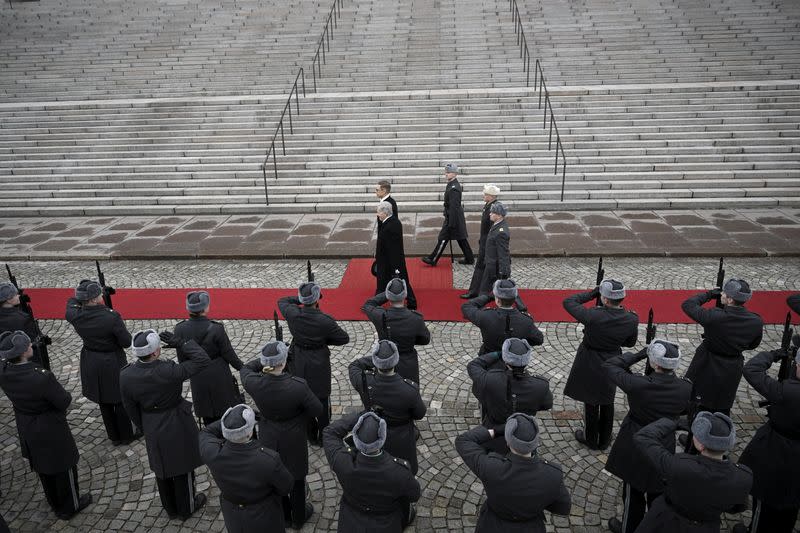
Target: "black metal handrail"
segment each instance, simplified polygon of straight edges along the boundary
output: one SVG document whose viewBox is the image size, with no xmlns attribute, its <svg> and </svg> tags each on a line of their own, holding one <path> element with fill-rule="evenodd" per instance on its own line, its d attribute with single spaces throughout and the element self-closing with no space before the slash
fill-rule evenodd
<svg viewBox="0 0 800 533">
<path fill-rule="evenodd" d="M 316 94 L 316 85 L 317 71 L 319 71 L 319 77 L 322 78 L 322 72 L 321 65 L 326 62 L 325 51 L 325 44 L 327 41 L 327 48 L 330 52 L 330 41 L 333 36 L 333 31 L 337 26 L 338 17 L 341 16 L 341 10 L 342 0 L 334 0 L 333 4 L 326 20 L 325 27 L 319 41 L 312 63 L 313 87 Z M 331 21 L 334 24 L 331 26 Z"/>
<path fill-rule="evenodd" d="M 520 56 L 523 61 L 523 71 L 526 75 L 526 87 L 529 87 L 530 59 L 530 53 L 527 42 L 516 1 L 517 0 L 509 0 L 512 13 L 512 20 L 514 23 L 514 30 L 517 37 L 517 44 L 520 48 Z"/>
<path fill-rule="evenodd" d="M 269 149 L 262 164 L 262 170 L 264 182 L 265 200 L 265 204 L 269 204 L 268 188 L 266 172 L 266 165 L 271 155 L 272 157 L 275 177 L 277 180 L 277 156 L 275 152 L 275 143 L 279 132 L 281 136 L 282 148 L 282 154 L 286 156 L 284 128 L 283 122 L 288 110 L 290 133 L 293 133 L 293 128 L 291 106 L 292 95 L 294 94 L 296 102 L 297 114 L 300 115 L 299 98 L 298 81 L 302 79 L 302 87 L 304 99 L 306 95 L 305 85 L 304 70 L 301 66 L 295 79 L 277 125 L 276 130 L 271 141 Z"/>
<path fill-rule="evenodd" d="M 549 130 L 548 151 L 552 148 L 553 131 L 555 128 L 556 138 L 556 142 L 554 172 L 557 176 L 558 168 L 558 152 L 561 151 L 563 168 L 562 174 L 561 200 L 563 203 L 565 186 L 566 162 L 566 158 L 550 100 L 549 92 L 546 85 L 540 62 L 537 58 L 535 64 L 535 88 L 538 80 L 538 86 L 539 98 L 538 107 L 542 109 L 542 98 L 543 92 L 545 103 L 543 121 L 543 127 L 547 127 L 547 113 L 549 108 L 550 116 L 550 125 Z"/>
</svg>

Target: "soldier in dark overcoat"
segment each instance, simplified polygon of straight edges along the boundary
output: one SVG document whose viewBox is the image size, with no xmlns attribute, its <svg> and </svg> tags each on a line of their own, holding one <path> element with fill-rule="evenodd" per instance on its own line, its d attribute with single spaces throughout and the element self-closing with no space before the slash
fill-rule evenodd
<svg viewBox="0 0 800 533">
<path fill-rule="evenodd" d="M 493 352 L 499 352 L 505 340 L 512 337 L 524 339 L 532 346 L 538 346 L 544 343 L 543 333 L 536 326 L 533 317 L 527 314 L 527 309 L 519 296 L 517 286 L 513 280 L 504 279 L 495 281 L 491 295 L 485 294 L 477 297 L 463 304 L 461 308 L 463 316 L 481 329 L 482 343 L 478 355 Z M 483 309 L 492 299 L 495 303 L 495 308 Z"/>
<path fill-rule="evenodd" d="M 380 339 L 386 339 L 391 340 L 397 345 L 400 356 L 396 371 L 403 377 L 419 383 L 419 366 L 418 355 L 415 345 L 429 345 L 431 338 L 430 333 L 421 314 L 405 307 L 404 303 L 407 293 L 405 280 L 395 278 L 386 285 L 385 291 L 366 301 L 361 309 L 368 317 L 374 326 Z M 390 304 L 387 309 L 382 306 L 388 302 Z"/>
<path fill-rule="evenodd" d="M 323 432 L 324 449 L 328 461 L 342 488 L 342 496 L 339 507 L 338 533 L 400 533 L 416 516 L 411 504 L 417 501 L 421 494 L 420 486 L 407 461 L 394 457 L 382 449 L 387 436 L 386 422 L 370 411 L 361 415 L 355 414 L 348 415 L 330 424 Z M 352 443 L 344 441 L 348 433 L 352 433 Z"/>
<path fill-rule="evenodd" d="M 4 332 L 0 336 L 0 387 L 13 405 L 22 454 L 29 462 L 30 468 L 39 476 L 47 501 L 58 518 L 67 520 L 90 504 L 92 500 L 91 494 L 80 495 L 78 484 L 77 465 L 79 454 L 66 417 L 67 410 L 71 402 L 71 397 L 51 372 L 32 362 L 33 351 L 30 337 L 23 331 Z"/>
<path fill-rule="evenodd" d="M 794 294 L 787 297 L 787 304 L 796 314 L 800 314 L 800 293 Z"/>
<path fill-rule="evenodd" d="M 768 401 L 768 422 L 760 427 L 740 457 L 740 463 L 749 467 L 753 472 L 753 520 L 750 527 L 750 533 L 790 533 L 794 531 L 800 505 L 800 379 L 800 351 L 795 354 L 795 364 L 791 377 L 780 382 L 768 375 L 768 368 L 787 354 L 782 350 L 768 352 L 761 352 L 746 363 L 743 370 L 745 380 Z"/>
<path fill-rule="evenodd" d="M 499 202 L 494 202 L 490 209 L 490 218 L 492 225 L 487 234 L 485 245 L 484 268 L 478 291 L 481 294 L 491 294 L 495 281 L 508 278 L 511 274 L 510 239 L 509 225 L 506 219 L 507 209 L 505 205 Z"/>
<path fill-rule="evenodd" d="M 299 529 L 313 512 L 313 506 L 306 502 L 306 477 L 308 473 L 307 419 L 321 416 L 323 411 L 322 404 L 303 379 L 285 372 L 289 348 L 282 341 L 271 341 L 262 348 L 259 358 L 246 364 L 240 371 L 243 386 L 253 399 L 260 412 L 258 428 L 258 437 L 261 444 L 277 452 L 292 476 L 293 482 L 290 493 L 284 497 L 284 512 L 291 520 L 293 527 Z"/>
<path fill-rule="evenodd" d="M 503 344 L 501 351 L 484 354 L 471 361 L 467 366 L 467 372 L 473 383 L 472 392 L 481 404 L 483 427 L 493 428 L 503 424 L 512 413 L 519 412 L 535 416 L 538 411 L 552 409 L 553 397 L 549 387 L 549 381 L 542 377 L 528 374 L 525 369 L 530 363 L 532 349 L 525 339 L 509 338 Z M 499 436 L 490 442 L 490 449 L 505 454 L 508 450 L 506 440 Z"/>
<path fill-rule="evenodd" d="M 683 302 L 682 309 L 691 318 L 703 326 L 703 341 L 698 347 L 686 373 L 686 378 L 692 381 L 695 388 L 694 395 L 699 398 L 697 410 L 716 411 L 729 414 L 741 379 L 744 361 L 742 351 L 756 349 L 762 340 L 763 321 L 759 315 L 748 310 L 743 306 L 753 295 L 748 283 L 743 280 L 731 279 L 725 283 L 720 294 L 718 289 L 697 294 Z M 702 305 L 719 297 L 724 307 L 705 309 Z"/>
<path fill-rule="evenodd" d="M 676 419 L 688 410 L 692 388 L 691 382 L 676 377 L 674 371 L 679 365 L 681 354 L 678 345 L 656 338 L 649 346 L 637 353 L 628 353 L 610 358 L 603 363 L 603 367 L 612 382 L 626 393 L 630 410 L 624 419 L 607 459 L 605 469 L 623 480 L 623 519 L 610 518 L 609 529 L 615 533 L 633 533 L 645 515 L 646 509 L 663 491 L 663 483 L 657 471 L 649 463 L 638 447 L 634 446 L 633 435 L 647 425 L 661 418 Z M 632 373 L 631 367 L 647 357 L 654 371 L 648 375 Z M 666 436 L 662 443 L 667 450 L 675 450 L 675 433 Z"/>
<path fill-rule="evenodd" d="M 341 328 L 333 317 L 322 312 L 319 307 L 319 301 L 322 295 L 320 286 L 312 281 L 301 285 L 298 291 L 298 297 L 283 297 L 278 302 L 278 306 L 287 323 L 292 336 L 288 358 L 288 370 L 292 375 L 305 379 L 308 385 L 323 405 L 323 413 L 318 417 L 308 417 L 308 437 L 313 444 L 321 444 L 321 431 L 329 423 L 330 417 L 331 370 L 329 345 L 343 346 L 350 341 L 348 333 Z"/>
<path fill-rule="evenodd" d="M 735 426 L 725 414 L 702 411 L 696 416 L 692 426 L 694 444 L 701 454 L 674 453 L 674 448 L 666 449 L 663 443 L 677 430 L 678 422 L 664 417 L 646 426 L 634 435 L 634 445 L 640 448 L 664 481 L 664 493 L 655 500 L 637 529 L 636 533 L 720 533 L 720 514 L 742 512 L 746 507 L 746 500 L 752 484 L 752 473 L 747 467 L 730 462 L 725 457 L 725 453 L 735 445 Z"/>
<path fill-rule="evenodd" d="M 476 533 L 545 533 L 545 510 L 555 514 L 568 515 L 571 508 L 571 499 L 564 483 L 561 467 L 537 457 L 536 450 L 539 444 L 538 427 L 533 417 L 522 413 L 513 413 L 502 426 L 495 429 L 478 426 L 458 436 L 455 441 L 457 451 L 466 464 L 485 486 L 486 498 L 479 512 Z M 500 435 L 504 436 L 510 451 L 506 456 L 488 451 L 485 446 L 488 441 Z"/>
<path fill-rule="evenodd" d="M 373 346 L 370 355 L 351 362 L 348 368 L 350 382 L 361 397 L 365 409 L 374 411 L 387 423 L 387 438 L 383 448 L 393 456 L 407 461 L 415 475 L 418 470 L 415 421 L 423 418 L 426 413 L 426 406 L 421 397 L 418 384 L 396 373 L 395 368 L 399 360 L 397 346 L 392 341 L 381 340 Z"/>
<path fill-rule="evenodd" d="M 120 392 L 120 371 L 126 364 L 125 350 L 131 345 L 131 336 L 120 314 L 104 305 L 102 286 L 98 282 L 90 280 L 82 280 L 75 291 L 75 297 L 68 300 L 66 308 L 66 320 L 71 323 L 83 343 L 80 355 L 80 375 L 83 396 L 99 405 L 108 438 L 116 445 L 129 443 L 141 436 L 141 432 L 134 432 L 130 416 L 123 407 Z"/>
<path fill-rule="evenodd" d="M 437 243 L 434 249 L 429 255 L 422 258 L 423 262 L 434 267 L 443 253 L 448 242 L 452 240 L 456 240 L 464 256 L 462 264 L 474 264 L 474 256 L 468 240 L 468 236 L 462 201 L 462 194 L 463 190 L 457 178 L 459 167 L 452 162 L 445 165 L 444 173 L 447 183 L 445 190 L 443 207 L 444 221 L 437 239 Z"/>
<path fill-rule="evenodd" d="M 200 431 L 200 450 L 203 461 L 208 467 L 220 491 L 220 503 L 227 533 L 285 533 L 284 514 L 281 501 L 290 491 L 293 483 L 292 475 L 284 466 L 277 452 L 264 446 L 257 440 L 253 439 L 253 429 L 256 423 L 255 413 L 244 404 L 229 408 L 219 421 L 207 425 Z"/>
<path fill-rule="evenodd" d="M 241 403 L 242 399 L 237 382 L 231 373 L 230 366 L 239 371 L 243 365 L 232 346 L 223 324 L 210 319 L 206 316 L 210 305 L 210 295 L 205 291 L 188 292 L 186 299 L 186 307 L 190 315 L 189 320 L 179 322 L 174 329 L 175 336 L 185 339 L 194 339 L 204 350 L 212 361 L 207 368 L 190 378 L 193 408 L 196 416 L 201 418 L 204 424 L 208 424 L 219 419 L 228 408 Z M 182 350 L 178 350 L 177 357 L 180 363 L 186 359 Z"/>
<path fill-rule="evenodd" d="M 33 342 L 33 355 L 31 361 L 40 365 L 49 370 L 50 370 L 50 362 L 43 360 L 42 354 L 39 346 L 37 342 L 37 337 L 39 333 L 34 319 L 32 315 L 24 311 L 19 307 L 20 301 L 20 295 L 15 285 L 9 282 L 0 283 L 0 333 L 11 331 L 24 331 Z"/>
<path fill-rule="evenodd" d="M 131 348 L 138 361 L 125 367 L 121 373 L 120 382 L 124 405 L 136 424 L 144 430 L 150 468 L 155 475 L 161 501 L 170 518 L 186 519 L 205 504 L 206 496 L 201 493 L 195 494 L 194 469 L 202 464 L 199 450 L 198 427 L 192 415 L 192 406 L 182 395 L 182 383 L 209 366 L 210 361 L 203 349 L 193 340 L 182 339 L 169 332 L 162 332 L 161 338 L 168 346 L 182 350 L 187 360 L 180 363 L 160 358 L 161 348 L 157 332 L 153 329 L 136 332 Z"/>
<path fill-rule="evenodd" d="M 485 268 L 485 245 L 488 233 L 493 224 L 490 215 L 490 210 L 492 206 L 497 200 L 500 190 L 495 184 L 488 184 L 483 187 L 483 192 L 485 204 L 482 211 L 480 227 L 479 246 L 479 250 L 470 284 L 467 292 L 459 296 L 463 299 L 471 299 L 477 297 L 479 293 L 480 286 Z"/>
<path fill-rule="evenodd" d="M 622 282 L 610 279 L 601 281 L 599 286 L 590 292 L 580 293 L 567 297 L 563 302 L 564 309 L 584 326 L 583 339 L 578 348 L 564 391 L 565 395 L 584 403 L 585 429 L 575 431 L 576 439 L 591 449 L 605 449 L 610 445 L 613 420 L 613 406 L 616 386 L 608 377 L 601 366 L 605 361 L 621 354 L 621 346 L 631 347 L 635 345 L 638 335 L 638 317 L 635 313 L 627 311 L 621 305 L 626 293 Z M 582 305 L 595 299 L 599 293 L 603 306 L 587 308 Z"/>
<path fill-rule="evenodd" d="M 404 250 L 402 225 L 398 217 L 392 214 L 391 204 L 387 203 L 378 204 L 377 215 L 381 222 L 378 226 L 375 257 L 376 295 L 383 293 L 387 284 L 396 276 L 406 281 L 408 306 L 412 310 L 417 308 L 417 301 L 408 275 Z"/>
</svg>

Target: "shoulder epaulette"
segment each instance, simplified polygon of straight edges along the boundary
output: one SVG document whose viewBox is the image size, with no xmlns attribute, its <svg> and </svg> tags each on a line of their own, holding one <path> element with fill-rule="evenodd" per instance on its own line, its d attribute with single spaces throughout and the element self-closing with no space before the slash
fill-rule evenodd
<svg viewBox="0 0 800 533">
<path fill-rule="evenodd" d="M 129 362 L 123 366 L 120 370 L 123 370 L 131 366 L 133 364 Z"/>
<path fill-rule="evenodd" d="M 412 380 L 406 378 L 402 378 L 405 383 L 418 389 L 419 387 L 419 385 L 415 382 Z"/>
<path fill-rule="evenodd" d="M 294 381 L 299 382 L 305 384 L 307 383 L 305 379 L 304 378 L 292 375 L 291 378 Z"/>
<path fill-rule="evenodd" d="M 217 325 L 225 327 L 223 326 L 225 325 L 221 322 L 216 320 L 210 320 L 210 322 Z"/>
<path fill-rule="evenodd" d="M 411 467 L 407 460 L 393 457 L 393 461 L 397 464 L 398 464 L 404 467 L 410 471 Z"/>
<path fill-rule="evenodd" d="M 36 370 L 41 373 L 44 374 L 48 374 L 49 372 L 48 370 L 42 367 L 37 367 Z"/>
<path fill-rule="evenodd" d="M 410 312 L 415 314 L 421 317 L 422 317 L 422 315 L 419 311 L 415 310 L 409 310 Z"/>
</svg>

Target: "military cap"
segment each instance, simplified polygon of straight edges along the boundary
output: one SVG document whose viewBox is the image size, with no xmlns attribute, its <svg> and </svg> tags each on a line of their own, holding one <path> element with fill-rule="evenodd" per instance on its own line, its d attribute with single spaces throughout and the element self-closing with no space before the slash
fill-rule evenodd
<svg viewBox="0 0 800 533">
<path fill-rule="evenodd" d="M 311 305 L 318 301 L 321 297 L 321 288 L 316 282 L 307 282 L 302 284 L 301 284 L 298 290 L 298 298 L 303 305 Z"/>
<path fill-rule="evenodd" d="M 661 339 L 654 339 L 647 348 L 647 354 L 651 365 L 657 365 L 662 368 L 670 370 L 676 369 L 679 365 L 681 353 L 678 345 Z"/>
<path fill-rule="evenodd" d="M 453 163 L 447 163 L 445 166 L 445 172 L 452 173 L 458 173 L 460 169 L 459 168 L 457 164 Z"/>
<path fill-rule="evenodd" d="M 739 279 L 730 279 L 723 286 L 722 290 L 726 295 L 734 300 L 742 302 L 746 302 L 750 300 L 752 296 L 752 292 L 749 285 L 746 281 Z"/>
<path fill-rule="evenodd" d="M 286 362 L 288 355 L 288 347 L 283 341 L 269 341 L 262 349 L 259 359 L 261 364 L 265 367 L 270 367 L 274 368 L 283 364 Z"/>
<path fill-rule="evenodd" d="M 15 331 L 8 331 L 0 334 L 0 359 L 14 359 L 26 352 L 31 345 L 31 338 L 23 331 L 17 330 Z"/>
<path fill-rule="evenodd" d="M 503 217 L 507 217 L 508 210 L 506 206 L 502 203 L 498 201 L 493 203 L 490 208 L 490 213 L 493 213 Z"/>
<path fill-rule="evenodd" d="M 539 445 L 538 428 L 535 418 L 529 415 L 523 413 L 517 412 L 508 417 L 505 426 L 505 439 L 509 447 L 519 453 L 524 454 L 533 453 Z"/>
<path fill-rule="evenodd" d="M 0 303 L 6 302 L 11 299 L 18 294 L 17 288 L 10 282 L 0 283 Z"/>
<path fill-rule="evenodd" d="M 394 278 L 387 285 L 385 291 L 385 295 L 388 301 L 393 302 L 402 302 L 407 296 L 407 285 L 404 279 Z"/>
<path fill-rule="evenodd" d="M 154 353 L 160 346 L 160 339 L 158 333 L 153 329 L 137 331 L 133 336 L 131 348 L 133 355 L 139 358 L 144 358 Z"/>
<path fill-rule="evenodd" d="M 612 279 L 602 280 L 599 286 L 599 291 L 600 295 L 612 300 L 619 300 L 625 298 L 626 292 L 622 282 Z"/>
<path fill-rule="evenodd" d="M 505 363 L 513 367 L 524 367 L 528 365 L 530 361 L 532 349 L 529 343 L 525 339 L 513 338 L 508 338 L 503 342 L 502 349 L 502 358 Z"/>
<path fill-rule="evenodd" d="M 395 367 L 399 361 L 399 354 L 398 349 L 395 343 L 389 340 L 384 340 L 379 341 L 373 345 L 371 352 L 372 363 L 377 368 L 381 370 L 387 370 Z"/>
<path fill-rule="evenodd" d="M 387 425 L 385 421 L 372 411 L 368 411 L 361 415 L 352 430 L 353 440 L 356 447 L 359 451 L 366 454 L 380 451 L 382 449 L 387 437 Z"/>
<path fill-rule="evenodd" d="M 85 279 L 80 281 L 79 285 L 75 290 L 75 298 L 79 301 L 85 302 L 96 298 L 102 294 L 102 286 L 97 281 Z"/>
<path fill-rule="evenodd" d="M 191 313 L 198 313 L 207 309 L 210 304 L 210 296 L 208 292 L 204 291 L 194 291 L 188 293 L 186 297 L 186 309 Z"/>
<path fill-rule="evenodd" d="M 236 442 L 240 442 L 249 439 L 256 422 L 255 412 L 245 404 L 239 404 L 226 410 L 221 419 L 221 426 L 223 437 L 227 440 Z"/>
<path fill-rule="evenodd" d="M 497 279 L 493 286 L 493 295 L 499 299 L 508 300 L 516 299 L 518 295 L 518 290 L 514 281 L 509 279 Z"/>
<path fill-rule="evenodd" d="M 691 430 L 695 438 L 708 449 L 716 451 L 726 451 L 730 450 L 734 447 L 736 439 L 736 433 L 733 421 L 723 413 L 717 412 L 712 413 L 707 411 L 701 411 L 696 416 L 691 426 Z"/>
</svg>

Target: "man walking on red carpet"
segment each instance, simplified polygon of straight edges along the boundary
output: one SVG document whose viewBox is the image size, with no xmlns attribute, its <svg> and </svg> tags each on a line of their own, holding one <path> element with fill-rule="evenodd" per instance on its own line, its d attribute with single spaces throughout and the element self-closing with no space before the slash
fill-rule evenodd
<svg viewBox="0 0 800 533">
<path fill-rule="evenodd" d="M 391 204 L 387 202 L 381 202 L 377 209 L 377 215 L 379 222 L 376 249 L 375 274 L 377 281 L 375 295 L 383 293 L 388 283 L 396 276 L 406 281 L 407 297 L 407 307 L 412 310 L 417 309 L 417 302 L 408 275 L 404 253 L 402 224 L 397 216 L 393 215 L 393 209 Z"/>
<path fill-rule="evenodd" d="M 444 222 L 438 237 L 436 247 L 430 255 L 422 258 L 422 262 L 435 267 L 443 252 L 448 242 L 452 240 L 456 240 L 464 255 L 463 260 L 458 261 L 462 264 L 474 264 L 474 256 L 468 241 L 468 236 L 462 202 L 462 188 L 457 179 L 459 168 L 455 163 L 448 163 L 445 167 L 445 176 L 447 180 L 447 185 L 444 196 Z"/>
</svg>

